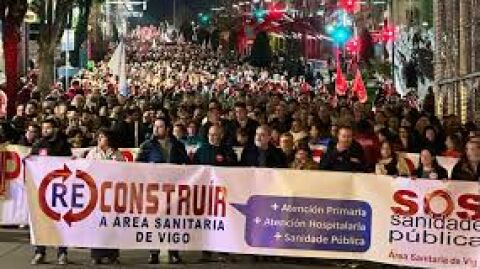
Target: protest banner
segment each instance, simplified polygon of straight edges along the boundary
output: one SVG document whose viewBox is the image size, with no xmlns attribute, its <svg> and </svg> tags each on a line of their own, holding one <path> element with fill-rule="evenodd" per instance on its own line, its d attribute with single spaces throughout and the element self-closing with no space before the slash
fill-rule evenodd
<svg viewBox="0 0 480 269">
<path fill-rule="evenodd" d="M 365 260 L 419 267 L 452 268 L 479 268 L 480 228 L 480 197 L 478 184 L 474 183 L 434 180 L 415 180 L 375 175 L 279 169 L 245 168 L 129 163 L 48 157 L 31 157 L 26 160 L 26 183 L 31 221 L 31 242 L 38 245 L 98 248 L 203 250 L 247 254 Z"/>
<path fill-rule="evenodd" d="M 28 208 L 26 204 L 26 192 L 24 184 L 23 167 L 22 159 L 30 153 L 30 148 L 16 145 L 2 145 L 0 148 L 0 167 L 5 168 L 0 170 L 0 225 L 24 225 L 28 224 Z M 453 167 L 459 159 L 443 157 L 437 157 L 440 164 L 448 170 L 450 175 Z M 138 148 L 131 148 L 129 149 L 120 149 L 124 157 L 127 162 L 133 162 L 138 154 Z M 324 146 L 313 146 L 312 150 L 314 154 L 315 161 L 319 162 L 325 148 Z M 414 167 L 418 164 L 419 154 L 413 153 L 408 153 L 403 155 Z M 91 148 L 76 148 L 72 149 L 74 157 L 83 158 Z M 189 156 L 193 156 L 194 152 L 196 151 L 197 147 L 188 146 L 187 149 Z M 236 155 L 240 158 L 242 148 L 235 148 Z"/>
</svg>

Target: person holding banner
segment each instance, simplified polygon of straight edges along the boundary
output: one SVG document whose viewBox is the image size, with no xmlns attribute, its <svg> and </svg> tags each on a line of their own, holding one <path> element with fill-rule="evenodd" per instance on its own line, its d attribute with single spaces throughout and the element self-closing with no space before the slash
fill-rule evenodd
<svg viewBox="0 0 480 269">
<path fill-rule="evenodd" d="M 174 137 L 171 133 L 171 126 L 169 121 L 165 118 L 158 118 L 153 121 L 152 137 L 143 143 L 140 147 L 136 162 L 151 163 L 187 164 L 190 161 L 184 144 Z M 169 251 L 169 264 L 177 264 L 183 262 L 178 251 Z M 150 264 L 158 264 L 160 251 L 156 250 L 151 250 L 148 262 Z"/>
<path fill-rule="evenodd" d="M 320 170 L 325 170 L 347 172 L 364 172 L 365 159 L 364 152 L 361 145 L 353 139 L 353 128 L 347 125 L 340 125 L 336 135 L 336 141 L 330 145 L 321 160 L 319 166 Z M 359 266 L 358 262 L 354 261 L 342 261 L 340 262 L 335 262 L 337 266 L 355 268 Z"/>
<path fill-rule="evenodd" d="M 318 164 L 314 161 L 312 156 L 312 152 L 309 147 L 307 143 L 301 143 L 297 148 L 296 152 L 295 153 L 295 160 L 290 164 L 290 168 L 300 170 L 315 170 L 318 168 Z"/>
<path fill-rule="evenodd" d="M 465 154 L 454 167 L 452 171 L 452 175 L 451 178 L 455 180 L 459 180 L 475 182 L 480 182 L 480 141 L 474 139 L 470 139 L 465 146 Z"/>
<path fill-rule="evenodd" d="M 34 144 L 31 151 L 30 155 L 49 156 L 72 156 L 71 147 L 67 140 L 65 135 L 63 135 L 59 129 L 56 121 L 52 118 L 46 118 L 42 123 L 42 135 L 41 139 Z M 42 264 L 45 263 L 46 250 L 46 246 L 35 246 L 35 254 L 31 262 L 32 265 Z M 58 247 L 57 254 L 57 263 L 60 265 L 64 265 L 68 264 L 67 253 L 67 247 Z"/>
<path fill-rule="evenodd" d="M 435 180 L 440 179 L 448 179 L 448 173 L 446 169 L 439 164 L 432 150 L 428 148 L 426 148 L 420 151 L 420 159 L 418 167 L 416 171 L 416 177 L 424 179 L 431 179 Z"/>
<path fill-rule="evenodd" d="M 271 131 L 269 127 L 265 125 L 262 125 L 257 128 L 255 136 L 255 144 L 253 145 L 246 146 L 242 152 L 241 157 L 240 165 L 248 167 L 254 166 L 255 167 L 282 168 L 287 168 L 287 160 L 285 155 L 283 151 L 271 144 Z"/>
<path fill-rule="evenodd" d="M 222 143 L 223 135 L 223 129 L 220 125 L 216 124 L 211 126 L 208 131 L 208 143 L 203 144 L 195 153 L 193 159 L 194 164 L 204 165 L 227 166 L 235 166 L 237 163 L 237 156 L 233 150 L 231 146 L 228 146 Z"/>
<path fill-rule="evenodd" d="M 104 160 L 125 161 L 123 156 L 116 146 L 115 140 L 113 132 L 105 128 L 101 128 L 97 134 L 97 146 L 89 151 L 85 159 L 94 160 Z M 91 265 L 97 265 L 102 263 L 102 259 L 106 258 L 108 264 L 115 264 L 119 263 L 118 259 L 119 255 L 119 249 L 91 249 Z"/>
<path fill-rule="evenodd" d="M 391 142 L 387 141 L 382 143 L 380 150 L 381 157 L 377 164 L 375 168 L 375 174 L 379 175 L 400 176 L 410 176 L 410 172 L 406 160 L 395 152 L 394 148 Z"/>
<path fill-rule="evenodd" d="M 365 160 L 364 152 L 360 144 L 353 140 L 353 131 L 351 127 L 346 125 L 339 127 L 337 134 L 337 142 L 331 146 L 329 146 L 325 154 L 322 158 L 320 162 L 320 170 L 341 171 L 360 172 L 364 172 L 364 168 Z"/>
<path fill-rule="evenodd" d="M 203 165 L 224 166 L 235 166 L 237 163 L 237 156 L 231 147 L 226 145 L 222 143 L 223 135 L 223 129 L 218 123 L 209 127 L 208 132 L 208 139 L 207 143 L 203 144 L 195 153 L 193 157 L 193 164 Z M 204 262 L 209 262 L 213 261 L 213 252 L 207 251 L 203 251 L 201 261 Z"/>
</svg>

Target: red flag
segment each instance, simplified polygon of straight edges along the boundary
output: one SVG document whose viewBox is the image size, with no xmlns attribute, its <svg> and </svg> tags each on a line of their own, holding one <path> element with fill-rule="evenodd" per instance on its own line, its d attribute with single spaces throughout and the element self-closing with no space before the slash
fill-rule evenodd
<svg viewBox="0 0 480 269">
<path fill-rule="evenodd" d="M 347 82 L 343 75 L 342 71 L 339 64 L 337 62 L 337 71 L 335 83 L 336 85 L 336 92 L 338 95 L 342 95 L 342 96 L 346 94 L 347 90 L 348 87 Z"/>
<path fill-rule="evenodd" d="M 368 98 L 366 88 L 362 78 L 361 72 L 358 68 L 356 74 L 355 79 L 353 85 L 353 92 L 358 98 L 361 103 L 363 103 L 367 102 Z"/>
</svg>

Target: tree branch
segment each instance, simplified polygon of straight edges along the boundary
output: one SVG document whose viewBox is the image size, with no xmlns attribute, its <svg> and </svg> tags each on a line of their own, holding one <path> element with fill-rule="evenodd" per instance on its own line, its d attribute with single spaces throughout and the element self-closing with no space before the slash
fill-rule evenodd
<svg viewBox="0 0 480 269">
<path fill-rule="evenodd" d="M 55 38 L 56 42 L 59 42 L 63 34 L 63 32 L 68 22 L 68 15 L 72 9 L 74 4 L 77 0 L 65 0 L 58 3 L 55 12 L 55 18 L 54 29 L 53 33 L 52 38 Z"/>
</svg>

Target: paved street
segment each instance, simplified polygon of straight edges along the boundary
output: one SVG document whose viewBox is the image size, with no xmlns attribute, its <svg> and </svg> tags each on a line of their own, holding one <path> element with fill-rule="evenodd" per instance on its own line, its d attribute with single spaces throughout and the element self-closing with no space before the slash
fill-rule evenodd
<svg viewBox="0 0 480 269">
<path fill-rule="evenodd" d="M 0 269 L 46 268 L 60 268 L 64 267 L 55 264 L 55 249 L 48 249 L 47 260 L 50 264 L 38 266 L 32 266 L 29 264 L 32 256 L 32 249 L 29 243 L 28 230 L 24 230 L 13 228 L 2 228 L 0 231 Z M 183 265 L 166 265 L 167 256 L 162 256 L 161 265 L 151 265 L 145 264 L 148 256 L 147 251 L 121 251 L 121 264 L 113 266 L 107 265 L 96 266 L 99 268 L 156 268 L 160 267 L 169 268 L 208 268 L 237 269 L 251 267 L 253 262 L 250 256 L 239 256 L 237 263 L 217 263 L 199 264 L 200 253 L 196 252 L 184 253 L 182 255 L 187 263 Z M 291 260 L 293 261 L 274 263 L 255 263 L 255 268 L 270 268 L 275 267 L 275 269 L 294 268 L 294 269 L 313 268 L 332 269 L 338 268 L 326 262 L 321 263 L 315 260 Z M 69 249 L 69 258 L 72 263 L 68 268 L 93 268 L 89 263 L 89 251 L 85 249 Z M 361 268 L 374 269 L 381 268 L 380 266 L 367 264 Z"/>
</svg>

